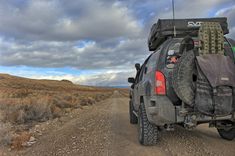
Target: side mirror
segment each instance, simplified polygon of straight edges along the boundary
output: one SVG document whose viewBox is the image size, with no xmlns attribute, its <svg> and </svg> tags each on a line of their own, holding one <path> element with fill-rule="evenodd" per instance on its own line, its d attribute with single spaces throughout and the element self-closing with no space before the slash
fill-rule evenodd
<svg viewBox="0 0 235 156">
<path fill-rule="evenodd" d="M 138 63 L 137 64 L 136 62 L 135 67 L 138 72 L 141 68 L 140 64 Z"/>
<path fill-rule="evenodd" d="M 136 80 L 132 77 L 129 77 L 128 80 L 129 83 L 134 83 L 135 81 Z"/>
</svg>

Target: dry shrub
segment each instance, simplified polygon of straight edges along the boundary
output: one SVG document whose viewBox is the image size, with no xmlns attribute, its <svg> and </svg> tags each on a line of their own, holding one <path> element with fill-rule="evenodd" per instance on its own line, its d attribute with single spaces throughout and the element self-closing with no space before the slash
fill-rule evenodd
<svg viewBox="0 0 235 156">
<path fill-rule="evenodd" d="M 68 102 L 72 102 L 73 98 L 71 95 L 65 95 L 63 98 L 64 100 Z"/>
<path fill-rule="evenodd" d="M 60 97 L 56 96 L 58 97 L 53 98 L 53 102 L 52 103 L 58 107 L 61 108 L 68 108 L 72 107 L 72 104 L 69 102 L 65 100 Z"/>
<path fill-rule="evenodd" d="M 5 121 L 5 122 L 9 121 L 12 123 L 22 124 L 27 123 L 34 121 L 38 121 L 40 122 L 48 120 L 52 118 L 59 117 L 64 113 L 63 109 L 70 108 L 80 108 L 81 106 L 92 105 L 96 102 L 98 102 L 105 99 L 111 95 L 107 93 L 98 93 L 94 94 L 94 93 L 90 94 L 84 93 L 74 96 L 74 94 L 70 93 L 57 93 L 53 95 L 49 96 L 48 94 L 44 95 L 43 96 L 41 92 L 40 95 L 22 98 L 1 98 L 0 101 L 0 110 L 2 110 L 0 113 L 0 121 Z"/>
<path fill-rule="evenodd" d="M 52 105 L 51 110 L 52 115 L 53 113 L 53 118 L 56 118 L 61 116 L 62 114 L 62 109 L 54 105 Z"/>
<path fill-rule="evenodd" d="M 12 145 L 12 148 L 18 149 L 22 148 L 22 144 L 26 142 L 30 139 L 30 134 L 26 132 L 21 133 L 16 135 L 16 132 L 28 130 L 33 125 L 37 123 L 35 122 L 40 122 L 48 120 L 52 118 L 60 117 L 65 113 L 69 113 L 75 108 L 79 108 L 83 105 L 91 105 L 97 102 L 105 99 L 111 95 L 113 91 L 112 89 L 104 88 L 100 88 L 77 85 L 75 85 L 71 82 L 66 80 L 59 81 L 45 80 L 36 80 L 28 79 L 2 74 L 0 74 L 0 144 L 8 145 Z"/>
<path fill-rule="evenodd" d="M 14 93 L 12 98 L 24 98 L 29 96 L 32 92 L 30 90 L 25 88 L 26 89 L 18 89 L 16 93 L 15 91 L 15 95 Z"/>
<path fill-rule="evenodd" d="M 33 97 L 35 98 L 30 98 L 20 99 L 12 101 L 10 98 L 8 102 L 5 98 L 5 102 L 8 104 L 1 104 L 1 109 L 4 110 L 4 120 L 5 122 L 9 121 L 13 123 L 21 124 L 26 123 L 33 121 L 45 121 L 53 117 L 51 110 L 51 107 L 52 103 L 49 97 Z"/>
<path fill-rule="evenodd" d="M 32 90 L 24 88 L 22 89 L 12 89 L 0 88 L 0 94 L 1 92 L 0 97 L 3 98 L 23 98 L 31 96 L 33 94 Z"/>
<path fill-rule="evenodd" d="M 23 144 L 28 141 L 29 141 L 31 136 L 32 136 L 30 133 L 26 132 L 21 132 L 21 133 L 12 138 L 11 148 L 14 149 L 18 149 L 18 150 L 23 148 Z"/>
<path fill-rule="evenodd" d="M 19 124 L 25 124 L 30 123 L 33 121 L 45 121 L 52 118 L 59 117 L 67 110 L 71 110 L 74 108 L 79 108 L 85 105 L 91 105 L 102 100 L 106 99 L 112 93 L 112 89 L 91 87 L 85 86 L 75 85 L 70 82 L 66 80 L 61 81 L 37 80 L 27 79 L 6 75 L 0 74 L 2 77 L 0 85 L 0 110 L 3 110 L 0 113 L 0 121 L 9 122 Z"/>
<path fill-rule="evenodd" d="M 58 107 L 62 109 L 67 108 L 79 108 L 80 101 L 78 97 L 72 95 L 68 95 L 60 94 L 61 95 L 57 95 L 53 97 L 53 101 L 52 103 Z"/>
<path fill-rule="evenodd" d="M 90 97 L 83 97 L 81 100 L 80 105 L 82 106 L 93 105 L 95 102 L 94 98 Z"/>
<path fill-rule="evenodd" d="M 49 97 L 42 97 L 38 99 L 32 99 L 32 104 L 28 105 L 25 106 L 24 111 L 26 115 L 24 118 L 26 122 L 31 121 L 45 121 L 53 117 L 52 114 L 51 109 L 51 105 L 52 105 L 51 101 Z"/>
<path fill-rule="evenodd" d="M 2 110 L 0 110 L 0 122 L 4 120 L 5 116 L 5 112 Z"/>
<path fill-rule="evenodd" d="M 102 100 L 106 99 L 106 98 L 105 94 L 97 94 L 95 98 L 97 102 L 98 101 L 102 101 Z"/>
<path fill-rule="evenodd" d="M 78 93 L 73 93 L 73 96 L 78 97 L 80 97 L 80 94 Z"/>
<path fill-rule="evenodd" d="M 11 127 L 12 127 L 10 123 L 5 124 L 0 122 L 0 145 L 10 145 L 12 140 L 13 134 L 11 131 Z"/>
<path fill-rule="evenodd" d="M 110 97 L 111 94 L 109 93 L 99 93 L 101 94 L 96 94 L 95 97 L 95 101 L 99 102 L 100 101 L 107 99 L 109 97 Z"/>
</svg>

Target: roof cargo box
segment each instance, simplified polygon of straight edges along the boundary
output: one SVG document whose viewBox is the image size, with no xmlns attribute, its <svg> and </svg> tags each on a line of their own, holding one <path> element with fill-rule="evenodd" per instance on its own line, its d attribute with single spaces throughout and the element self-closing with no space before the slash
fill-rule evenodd
<svg viewBox="0 0 235 156">
<path fill-rule="evenodd" d="M 156 50 L 158 46 L 162 44 L 169 36 L 174 36 L 174 24 L 175 26 L 176 32 L 176 36 L 179 37 L 183 37 L 187 35 L 193 36 L 197 36 L 201 23 L 206 21 L 207 22 L 219 22 L 221 26 L 224 33 L 224 34 L 228 34 L 229 33 L 227 21 L 227 18 L 223 17 L 219 18 L 204 18 L 184 19 L 174 19 L 176 20 L 170 19 L 159 19 L 157 23 L 153 24 L 153 25 L 150 32 L 148 40 L 148 46 L 150 51 L 152 51 Z"/>
</svg>

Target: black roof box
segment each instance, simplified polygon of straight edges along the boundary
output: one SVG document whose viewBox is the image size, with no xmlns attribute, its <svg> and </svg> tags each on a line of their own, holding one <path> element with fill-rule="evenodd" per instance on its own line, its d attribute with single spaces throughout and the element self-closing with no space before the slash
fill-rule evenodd
<svg viewBox="0 0 235 156">
<path fill-rule="evenodd" d="M 150 51 L 152 51 L 156 50 L 158 46 L 162 44 L 169 36 L 174 36 L 174 23 L 175 25 L 176 31 L 176 35 L 177 37 L 189 35 L 193 37 L 193 36 L 197 36 L 199 28 L 202 22 L 219 22 L 223 30 L 224 34 L 228 34 L 229 32 L 228 28 L 227 19 L 226 17 L 221 17 L 219 18 L 204 18 L 184 19 L 174 19 L 176 20 L 170 19 L 159 19 L 157 23 L 153 24 L 153 25 L 150 32 L 148 40 L 148 46 Z"/>
</svg>

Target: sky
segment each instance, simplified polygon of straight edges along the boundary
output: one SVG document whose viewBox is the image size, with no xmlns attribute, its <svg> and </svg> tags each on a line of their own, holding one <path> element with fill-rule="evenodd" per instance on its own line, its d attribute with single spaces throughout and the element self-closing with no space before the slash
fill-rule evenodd
<svg viewBox="0 0 235 156">
<path fill-rule="evenodd" d="M 0 0 L 0 73 L 6 73 L 19 76 L 38 79 L 52 79 L 59 80 L 66 79 L 78 84 L 86 85 L 105 86 L 128 86 L 127 78 L 135 75 L 134 64 L 143 62 L 150 53 L 147 46 L 147 38 L 152 24 L 156 22 L 160 18 L 172 18 L 172 13 L 171 0 L 88 0 Z M 217 17 L 227 17 L 229 25 L 230 33 L 228 36 L 235 39 L 235 0 L 175 0 L 175 18 Z"/>
</svg>

